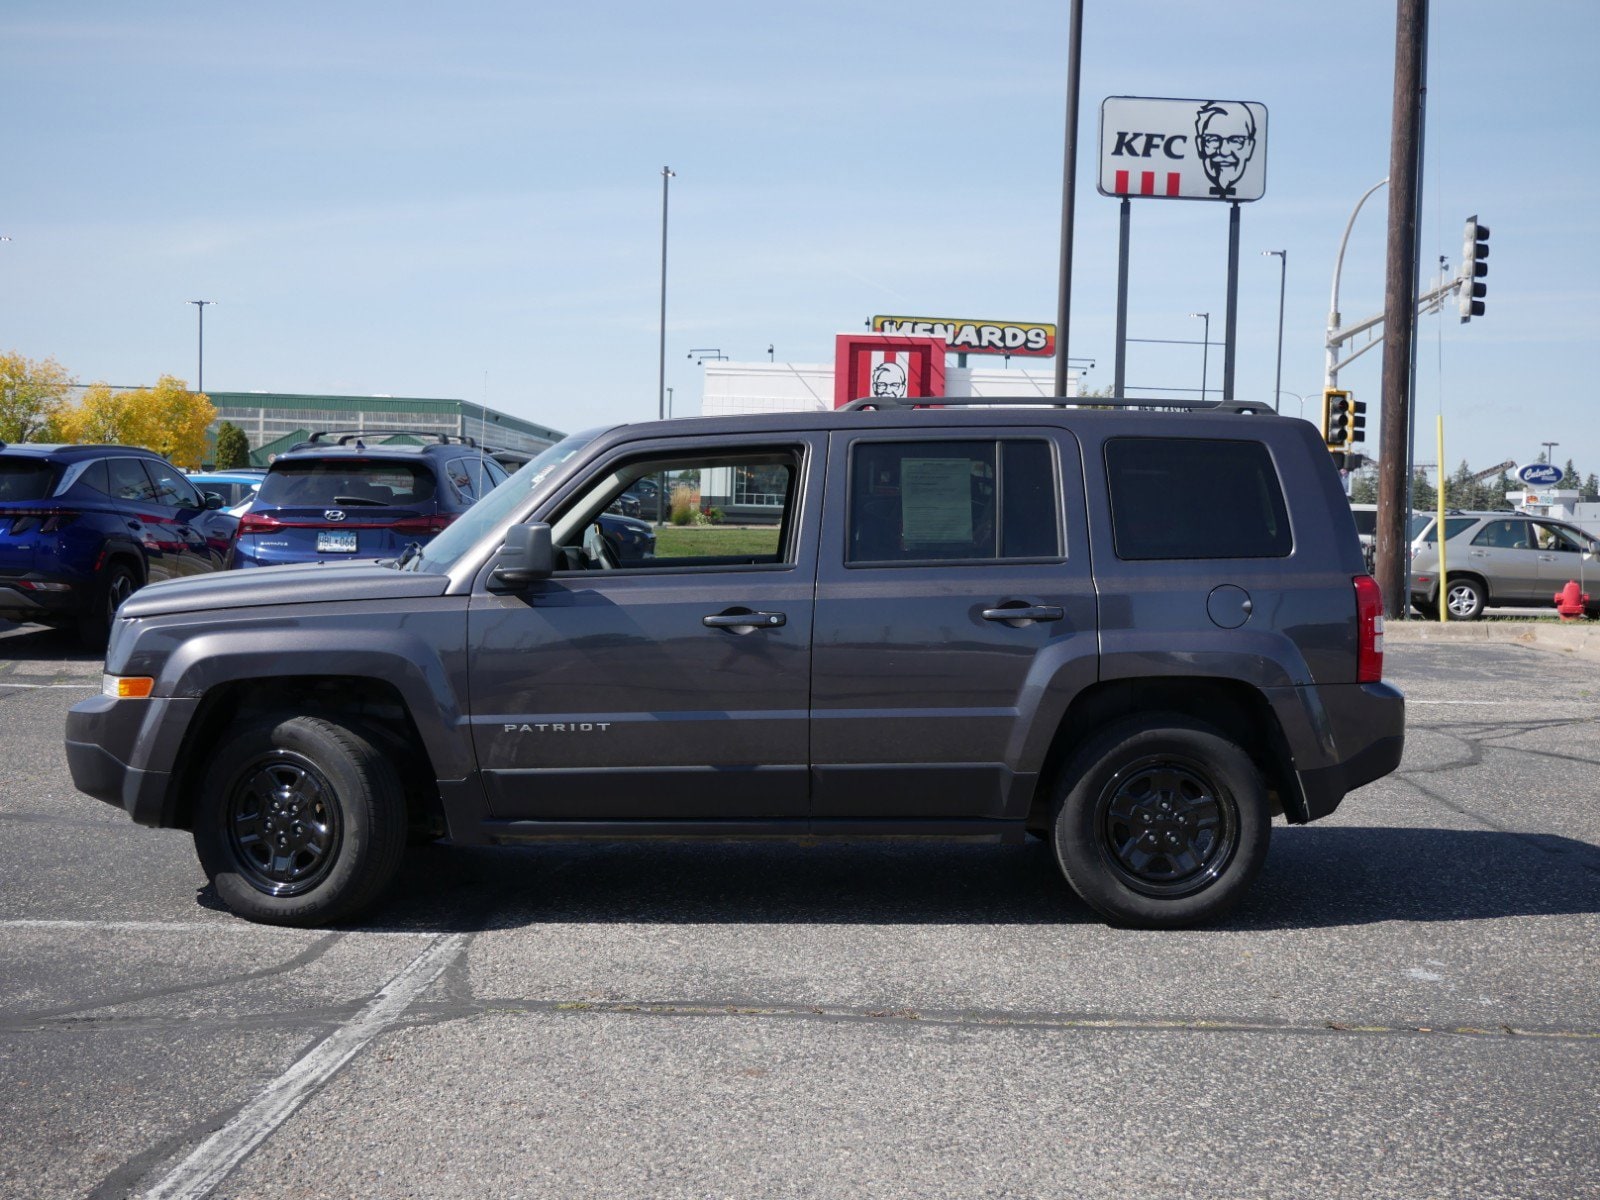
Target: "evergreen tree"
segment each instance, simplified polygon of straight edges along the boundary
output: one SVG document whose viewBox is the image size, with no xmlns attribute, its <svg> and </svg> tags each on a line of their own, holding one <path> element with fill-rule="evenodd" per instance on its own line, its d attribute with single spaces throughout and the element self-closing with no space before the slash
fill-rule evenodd
<svg viewBox="0 0 1600 1200">
<path fill-rule="evenodd" d="M 219 470 L 250 466 L 248 439 L 243 430 L 229 421 L 223 421 L 218 429 L 216 439 L 216 465 Z"/>
</svg>

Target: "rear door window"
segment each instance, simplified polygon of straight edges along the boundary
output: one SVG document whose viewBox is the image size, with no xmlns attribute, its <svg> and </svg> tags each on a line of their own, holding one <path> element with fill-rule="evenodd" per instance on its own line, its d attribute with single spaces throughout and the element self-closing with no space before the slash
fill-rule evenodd
<svg viewBox="0 0 1600 1200">
<path fill-rule="evenodd" d="M 16 458 L 0 458 L 0 501 L 24 501 L 44 499 L 51 495 L 58 473 L 55 465 L 45 461 Z"/>
<path fill-rule="evenodd" d="M 1105 443 L 1104 452 L 1111 504 L 1115 554 L 1123 560 L 1157 560 L 1285 557 L 1291 552 L 1292 540 L 1281 484 L 1266 446 L 1258 441 L 1174 438 L 1111 438 Z"/>
<path fill-rule="evenodd" d="M 127 457 L 117 457 L 107 460 L 109 479 L 109 494 L 115 499 L 126 502 L 140 502 L 149 503 L 154 501 L 154 489 L 150 479 L 139 459 Z"/>
<path fill-rule="evenodd" d="M 847 560 L 850 564 L 956 562 L 1059 557 L 1060 547 L 1056 477 L 1050 445 L 1040 440 L 971 441 L 857 442 L 852 456 Z"/>
<path fill-rule="evenodd" d="M 261 487 L 257 504 L 262 507 L 344 507 L 357 506 L 410 507 L 435 501 L 436 489 L 433 472 L 426 463 L 376 460 L 346 460 L 308 459 L 274 463 Z"/>
</svg>

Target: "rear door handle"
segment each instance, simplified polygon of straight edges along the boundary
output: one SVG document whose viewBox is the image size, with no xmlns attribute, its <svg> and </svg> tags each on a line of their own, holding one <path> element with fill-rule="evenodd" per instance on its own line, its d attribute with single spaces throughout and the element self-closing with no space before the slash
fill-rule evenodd
<svg viewBox="0 0 1600 1200">
<path fill-rule="evenodd" d="M 779 612 L 765 612 L 740 609 L 704 616 L 701 621 L 705 627 L 727 629 L 736 633 L 748 633 L 761 628 L 774 628 L 786 625 L 786 614 Z"/>
<path fill-rule="evenodd" d="M 1060 606 L 1046 605 L 999 607 L 983 610 L 981 615 L 985 620 L 1010 623 L 1017 622 L 1054 621 L 1063 619 L 1064 611 Z"/>
</svg>

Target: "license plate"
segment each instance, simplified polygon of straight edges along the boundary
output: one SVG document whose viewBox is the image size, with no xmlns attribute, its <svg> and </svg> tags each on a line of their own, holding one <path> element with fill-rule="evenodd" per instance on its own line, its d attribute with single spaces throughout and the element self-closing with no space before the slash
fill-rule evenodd
<svg viewBox="0 0 1600 1200">
<path fill-rule="evenodd" d="M 319 532 L 317 536 L 317 553 L 353 553 L 357 551 L 357 535 L 353 532 Z"/>
</svg>

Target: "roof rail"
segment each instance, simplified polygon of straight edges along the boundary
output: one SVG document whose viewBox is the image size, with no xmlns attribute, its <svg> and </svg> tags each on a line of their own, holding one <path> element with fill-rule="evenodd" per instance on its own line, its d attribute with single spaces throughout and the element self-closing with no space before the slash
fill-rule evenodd
<svg viewBox="0 0 1600 1200">
<path fill-rule="evenodd" d="M 337 444 L 341 446 L 374 436 L 389 436 L 404 435 L 443 445 L 454 443 L 476 448 L 478 444 L 472 436 L 398 428 L 368 428 L 359 430 L 344 431 L 340 430 L 320 430 L 312 433 L 307 441 L 296 445 L 295 449 L 306 446 L 326 444 L 324 440 L 337 437 Z"/>
<path fill-rule="evenodd" d="M 1039 406 L 1057 408 L 1117 408 L 1122 409 L 1273 414 L 1275 409 L 1261 401 L 1202 401 L 1178 399 L 1124 399 L 1092 397 L 1016 396 L 1012 397 L 917 397 L 903 398 L 863 397 L 844 405 L 839 411 L 906 411 L 934 407 Z"/>
</svg>

